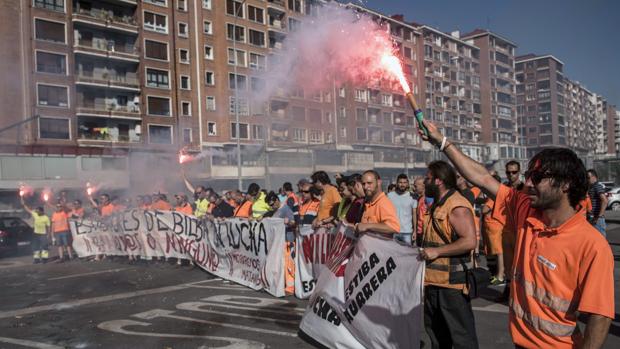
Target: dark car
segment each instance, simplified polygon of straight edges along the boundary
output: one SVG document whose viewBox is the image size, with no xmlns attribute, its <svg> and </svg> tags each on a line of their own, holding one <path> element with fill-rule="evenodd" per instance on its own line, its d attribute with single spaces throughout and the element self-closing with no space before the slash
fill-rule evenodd
<svg viewBox="0 0 620 349">
<path fill-rule="evenodd" d="M 33 233 L 33 229 L 25 221 L 18 217 L 0 217 L 0 255 L 5 254 L 12 254 L 30 251 L 30 246 Z"/>
</svg>

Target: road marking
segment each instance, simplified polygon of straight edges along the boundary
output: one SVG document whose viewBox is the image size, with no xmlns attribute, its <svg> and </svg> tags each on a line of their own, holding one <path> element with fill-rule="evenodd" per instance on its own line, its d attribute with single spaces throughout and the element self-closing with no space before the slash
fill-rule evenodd
<svg viewBox="0 0 620 349">
<path fill-rule="evenodd" d="M 133 316 L 142 319 L 166 318 L 207 324 L 238 329 L 248 331 L 258 332 L 262 334 L 271 334 L 292 337 L 297 337 L 297 333 L 272 330 L 261 328 L 226 323 L 219 321 L 213 321 L 188 317 L 183 316 L 173 315 L 174 311 L 159 309 L 154 309 L 149 311 L 132 315 Z M 230 316 L 234 314 L 226 314 Z"/>
<path fill-rule="evenodd" d="M 279 308 L 290 314 L 291 310 L 304 313 L 306 309 L 305 307 L 292 307 L 289 305 L 295 305 L 294 303 L 283 299 L 274 299 L 258 297 L 237 296 L 231 295 L 216 295 L 205 298 L 200 301 L 221 303 L 226 306 L 233 305 L 237 306 L 241 309 L 249 306 L 254 309 L 261 308 Z M 269 310 L 277 312 L 279 310 Z"/>
<path fill-rule="evenodd" d="M 124 270 L 128 270 L 130 268 L 120 268 L 116 269 L 113 269 L 101 271 L 91 272 L 71 275 L 46 279 L 49 281 L 59 280 L 72 278 L 84 276 L 95 275 L 105 273 L 116 272 Z"/>
<path fill-rule="evenodd" d="M 249 310 L 258 312 L 275 314 L 279 315 L 297 315 L 301 316 L 305 312 L 305 308 L 290 308 L 290 310 L 273 310 L 260 308 L 241 306 L 236 306 L 227 304 L 211 302 L 193 302 L 195 303 L 199 303 L 202 305 L 207 305 L 212 306 L 223 307 L 231 309 L 242 310 Z M 297 313 L 298 314 L 291 314 L 291 310 Z"/>
<path fill-rule="evenodd" d="M 500 313 L 508 313 L 508 307 L 505 305 L 500 303 L 496 303 L 487 306 L 481 307 L 472 307 L 472 310 L 477 311 L 495 312 Z"/>
<path fill-rule="evenodd" d="M 11 268 L 22 266 L 31 265 L 32 262 L 28 263 L 20 261 L 4 261 L 0 263 L 0 269 Z"/>
<path fill-rule="evenodd" d="M 42 349 L 62 349 L 66 347 L 63 347 L 45 343 L 36 342 L 28 340 L 14 338 L 0 337 L 0 342 L 8 343 L 26 347 Z"/>
<path fill-rule="evenodd" d="M 160 333 L 140 332 L 125 330 L 124 327 L 129 326 L 150 326 L 150 323 L 131 320 L 114 320 L 100 323 L 97 328 L 121 334 L 129 335 L 171 338 L 209 339 L 211 340 L 229 342 L 229 345 L 218 347 L 209 346 L 208 348 L 229 349 L 262 349 L 266 347 L 263 343 L 236 338 L 199 335 L 190 335 L 178 334 Z"/>
<path fill-rule="evenodd" d="M 5 318 L 27 315 L 47 311 L 68 309 L 85 305 L 108 302 L 116 300 L 132 298 L 142 296 L 183 290 L 192 287 L 190 286 L 196 283 L 189 283 L 175 286 L 169 286 L 152 289 L 117 294 L 83 299 L 72 301 L 56 303 L 48 305 L 31 307 L 20 309 L 0 312 L 0 319 Z M 209 279 L 211 280 L 199 281 L 199 283 L 218 281 L 222 279 Z"/>
<path fill-rule="evenodd" d="M 301 318 L 301 314 L 279 313 L 281 315 L 289 315 L 298 317 L 298 320 L 283 320 L 275 318 L 251 315 L 242 314 L 238 314 L 224 311 L 210 310 L 202 309 L 201 306 L 210 306 L 208 305 L 230 308 L 235 309 L 239 309 L 244 307 L 239 307 L 229 306 L 218 304 L 213 303 L 195 302 L 186 302 L 175 305 L 177 309 L 184 310 L 206 313 L 239 317 L 249 319 L 263 320 L 264 321 L 286 323 L 295 324 L 299 324 Z M 251 310 L 256 312 L 260 312 L 263 310 L 259 309 L 246 307 L 245 310 Z M 268 311 L 264 311 L 267 312 L 278 313 L 278 312 Z"/>
</svg>

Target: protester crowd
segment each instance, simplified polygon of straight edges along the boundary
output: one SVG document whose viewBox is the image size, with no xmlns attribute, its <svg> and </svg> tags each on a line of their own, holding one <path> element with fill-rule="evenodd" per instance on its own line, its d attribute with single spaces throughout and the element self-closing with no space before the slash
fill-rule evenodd
<svg viewBox="0 0 620 349">
<path fill-rule="evenodd" d="M 505 167 L 505 183 L 496 173 L 467 157 L 431 124 L 427 123 L 430 134 L 422 136 L 440 149 L 451 163 L 439 161 L 430 162 L 425 176 L 411 179 L 405 174 L 399 175 L 395 183 L 383 183 L 379 174 L 373 170 L 350 174 L 338 174 L 332 179 L 325 171 L 317 171 L 307 179 L 284 183 L 277 192 L 265 190 L 255 183 L 249 185 L 246 192 L 231 190 L 220 194 L 210 188 L 184 181 L 194 200 L 190 201 L 186 193 L 176 194 L 172 203 L 166 194 L 141 195 L 131 199 L 101 194 L 97 198 L 87 197 L 92 209 L 85 211 L 80 200 L 70 201 L 62 194 L 54 205 L 51 219 L 46 216 L 43 207 L 31 208 L 24 204 L 34 219 L 35 241 L 34 263 L 48 260 L 47 236 L 57 244 L 60 261 L 73 258 L 68 220 L 87 216 L 104 218 L 120 210 L 135 208 L 146 210 L 173 210 L 207 220 L 235 217 L 255 220 L 271 217 L 283 218 L 286 228 L 286 240 L 290 250 L 300 227 L 331 228 L 343 224 L 350 226 L 357 234 L 372 233 L 393 235 L 395 242 L 418 249 L 420 258 L 426 260 L 424 303 L 424 325 L 434 348 L 477 348 L 478 344 L 471 302 L 480 284 L 506 285 L 497 302 L 510 302 L 510 331 L 516 347 L 600 347 L 605 339 L 614 311 L 613 257 L 606 241 L 604 213 L 606 198 L 594 170 L 586 170 L 581 160 L 569 149 L 546 149 L 532 158 L 525 173 L 517 161 L 509 161 Z M 480 254 L 496 261 L 492 276 L 482 272 Z M 585 332 L 581 334 L 576 324 L 577 314 L 588 315 Z"/>
</svg>

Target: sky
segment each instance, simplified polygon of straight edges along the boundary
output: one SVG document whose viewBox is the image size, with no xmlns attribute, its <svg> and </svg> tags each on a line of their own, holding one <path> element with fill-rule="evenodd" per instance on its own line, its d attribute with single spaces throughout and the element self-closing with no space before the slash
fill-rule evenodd
<svg viewBox="0 0 620 349">
<path fill-rule="evenodd" d="M 620 107 L 620 0 L 521 0 L 517 1 L 499 0 L 349 0 L 387 15 L 403 14 L 406 21 L 411 21 L 432 26 L 444 32 L 458 30 L 463 34 L 477 28 L 488 29 L 518 44 L 517 55 L 531 53 L 540 54 L 551 54 L 564 63 L 564 74 L 571 80 L 578 81 L 591 91 L 604 97 L 612 104 Z"/>
</svg>

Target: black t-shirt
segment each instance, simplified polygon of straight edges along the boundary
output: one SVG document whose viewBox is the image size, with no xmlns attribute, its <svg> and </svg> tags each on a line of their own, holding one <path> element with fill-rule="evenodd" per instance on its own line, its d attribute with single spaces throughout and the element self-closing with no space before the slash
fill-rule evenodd
<svg viewBox="0 0 620 349">
<path fill-rule="evenodd" d="M 234 213 L 234 208 L 224 201 L 222 200 L 219 205 L 215 206 L 212 211 L 212 215 L 216 218 L 228 218 L 233 217 Z"/>
</svg>

